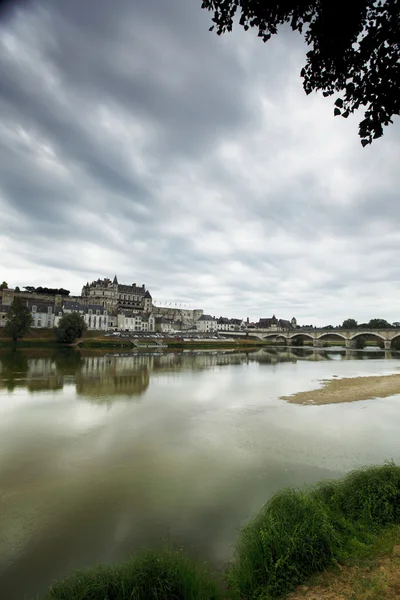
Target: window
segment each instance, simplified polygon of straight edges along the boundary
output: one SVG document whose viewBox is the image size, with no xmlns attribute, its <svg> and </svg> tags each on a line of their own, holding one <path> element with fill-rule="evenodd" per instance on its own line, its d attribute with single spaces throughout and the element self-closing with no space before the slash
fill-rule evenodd
<svg viewBox="0 0 400 600">
<path fill-rule="evenodd" d="M 92 311 L 93 313 L 92 309 L 88 309 L 88 314 L 91 315 L 92 315 Z"/>
<path fill-rule="evenodd" d="M 38 306 L 34 305 L 32 307 L 32 312 L 35 313 L 37 312 L 37 307 Z"/>
<path fill-rule="evenodd" d="M 48 311 L 47 309 L 48 314 L 51 314 L 52 312 L 52 307 L 48 307 Z"/>
<path fill-rule="evenodd" d="M 96 315 L 100 315 L 100 310 L 96 310 Z"/>
</svg>

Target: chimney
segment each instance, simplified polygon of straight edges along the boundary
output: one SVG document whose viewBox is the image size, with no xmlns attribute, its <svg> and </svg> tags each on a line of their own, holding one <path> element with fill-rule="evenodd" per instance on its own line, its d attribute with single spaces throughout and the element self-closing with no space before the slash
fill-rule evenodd
<svg viewBox="0 0 400 600">
<path fill-rule="evenodd" d="M 136 287 L 136 283 L 134 283 L 133 282 L 132 287 Z"/>
<path fill-rule="evenodd" d="M 142 284 L 142 288 L 145 289 L 145 284 Z"/>
</svg>

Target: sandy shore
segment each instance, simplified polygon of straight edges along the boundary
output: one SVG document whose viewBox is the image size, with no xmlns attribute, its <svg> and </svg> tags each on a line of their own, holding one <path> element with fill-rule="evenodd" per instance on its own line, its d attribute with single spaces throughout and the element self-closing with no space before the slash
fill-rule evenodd
<svg viewBox="0 0 400 600">
<path fill-rule="evenodd" d="M 400 375 L 394 374 L 395 375 L 372 376 L 349 378 L 327 380 L 323 380 L 323 388 L 304 392 L 299 392 L 290 396 L 283 396 L 280 398 L 291 403 L 306 405 L 319 405 L 335 403 L 359 401 L 386 397 L 400 393 Z"/>
</svg>

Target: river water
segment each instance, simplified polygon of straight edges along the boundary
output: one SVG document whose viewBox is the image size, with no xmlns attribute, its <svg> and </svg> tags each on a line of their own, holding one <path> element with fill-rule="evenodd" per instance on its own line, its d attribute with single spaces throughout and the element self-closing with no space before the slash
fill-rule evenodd
<svg viewBox="0 0 400 600">
<path fill-rule="evenodd" d="M 399 373 L 400 358 L 383 352 L 325 351 L 300 350 L 286 353 L 275 350 L 115 355 L 99 351 L 66 351 L 35 350 L 0 353 L 0 599 L 13 600 L 41 598 L 52 581 L 73 569 L 98 563 L 120 561 L 142 547 L 158 547 L 168 540 L 179 546 L 183 545 L 191 555 L 219 567 L 231 557 L 240 526 L 264 504 L 275 490 L 287 486 L 306 486 L 322 479 L 333 478 L 361 465 L 400 460 L 400 396 L 352 403 L 321 406 L 301 406 L 281 401 L 280 396 L 317 388 L 323 378 Z"/>
</svg>

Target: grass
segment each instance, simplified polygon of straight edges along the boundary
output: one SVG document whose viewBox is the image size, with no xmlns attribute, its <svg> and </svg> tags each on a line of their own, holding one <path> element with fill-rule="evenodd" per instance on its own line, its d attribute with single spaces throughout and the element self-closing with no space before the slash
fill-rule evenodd
<svg viewBox="0 0 400 600">
<path fill-rule="evenodd" d="M 375 543 L 369 546 L 362 554 L 347 561 L 344 566 L 337 564 L 322 573 L 316 574 L 309 579 L 306 586 L 301 586 L 287 597 L 288 600 L 341 600 L 397 600 L 400 596 L 400 525 L 395 525 L 387 529 L 377 537 Z"/>
<path fill-rule="evenodd" d="M 45 600 L 110 600 L 193 599 L 271 600 L 286 595 L 305 582 L 315 580 L 318 573 L 325 572 L 323 577 L 328 578 L 334 566 L 342 572 L 344 563 L 355 572 L 353 591 L 346 598 L 357 600 L 385 598 L 383 590 L 390 578 L 393 589 L 400 583 L 400 574 L 397 580 L 377 568 L 369 577 L 356 577 L 357 570 L 387 552 L 390 545 L 400 540 L 400 468 L 393 463 L 388 463 L 383 466 L 367 468 L 353 472 L 341 480 L 324 483 L 305 491 L 285 490 L 277 494 L 263 507 L 261 511 L 241 532 L 232 564 L 228 568 L 225 575 L 226 589 L 222 589 L 204 565 L 198 566 L 181 552 L 168 548 L 161 552 L 147 551 L 134 557 L 122 565 L 97 567 L 74 573 L 51 588 Z M 292 599 L 307 597 L 296 593 Z M 345 598 L 339 595 L 326 598 Z"/>
<path fill-rule="evenodd" d="M 235 590 L 240 598 L 253 599 L 272 599 L 287 593 L 308 579 L 312 574 L 323 570 L 335 561 L 344 561 L 352 557 L 361 557 L 366 554 L 380 532 L 392 525 L 400 523 L 400 468 L 391 463 L 380 467 L 371 467 L 352 473 L 342 480 L 323 484 L 306 492 L 287 490 L 279 493 L 266 504 L 259 515 L 243 529 L 236 550 L 235 560 L 227 575 L 230 587 Z"/>
<path fill-rule="evenodd" d="M 76 572 L 70 577 L 57 583 L 51 588 L 45 600 L 162 600 L 166 599 L 183 600 L 218 600 L 222 598 L 221 591 L 210 575 L 207 567 L 197 565 L 180 551 L 167 548 L 161 552 L 145 551 L 121 565 L 111 566 L 98 566 L 91 569 Z"/>
</svg>

